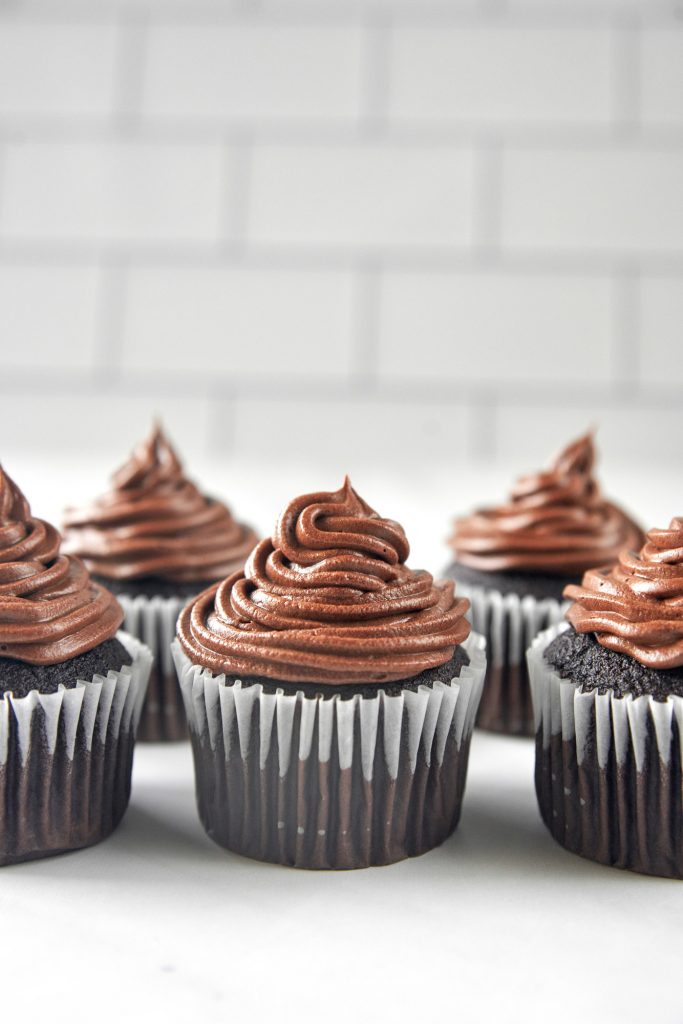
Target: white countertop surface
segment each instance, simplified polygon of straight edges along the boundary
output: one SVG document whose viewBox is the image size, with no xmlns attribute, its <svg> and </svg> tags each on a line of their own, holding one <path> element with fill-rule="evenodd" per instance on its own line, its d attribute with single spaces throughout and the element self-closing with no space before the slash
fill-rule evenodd
<svg viewBox="0 0 683 1024">
<path fill-rule="evenodd" d="M 539 820 L 533 786 L 533 742 L 476 733 L 474 737 L 462 820 L 454 836 L 444 846 L 420 858 L 387 867 L 347 873 L 309 873 L 252 862 L 220 850 L 204 835 L 195 812 L 190 744 L 137 746 L 130 810 L 115 835 L 95 849 L 0 870 L 0 918 L 4 948 L 0 1020 L 61 1022 L 158 1021 L 404 1022 L 437 1020 L 526 1022 L 682 1023 L 681 959 L 683 883 L 625 873 L 581 860 L 557 847 Z M 449 478 L 426 471 L 408 488 L 399 474 L 356 473 L 356 487 L 380 512 L 402 520 L 413 544 L 413 563 L 439 569 L 448 556 L 442 540 L 452 513 L 501 493 L 511 473 L 492 468 L 475 472 L 456 468 Z M 306 487 L 335 487 L 336 476 L 270 469 L 268 494 L 253 485 L 259 473 L 232 465 L 213 468 L 232 504 L 264 530 L 284 500 Z M 609 487 L 649 524 L 664 525 L 673 515 L 680 475 L 646 471 L 613 473 Z M 15 457 L 4 464 L 31 499 L 35 513 L 58 519 L 66 467 Z M 103 482 L 106 474 L 84 466 L 69 474 L 76 501 Z M 209 465 L 199 477 L 211 481 Z"/>
</svg>

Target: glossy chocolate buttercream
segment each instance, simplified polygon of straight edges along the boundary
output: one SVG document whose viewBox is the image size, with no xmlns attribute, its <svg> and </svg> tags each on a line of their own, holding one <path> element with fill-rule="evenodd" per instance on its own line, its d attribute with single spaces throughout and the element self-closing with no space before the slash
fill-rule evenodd
<svg viewBox="0 0 683 1024">
<path fill-rule="evenodd" d="M 263 677 L 290 682 L 334 684 L 395 681 L 415 677 L 427 669 L 447 663 L 471 629 L 464 617 L 470 602 L 455 598 L 453 582 L 435 583 L 430 573 L 405 566 L 410 547 L 400 524 L 379 516 L 356 494 L 347 478 L 340 491 L 315 493 L 294 499 L 280 515 L 273 537 L 257 544 L 243 569 L 200 595 L 182 611 L 177 633 L 183 650 L 194 663 L 231 676 Z"/>
<path fill-rule="evenodd" d="M 614 562 L 623 547 L 639 547 L 643 539 L 642 531 L 622 510 L 604 498 L 593 475 L 595 452 L 592 435 L 585 435 L 563 450 L 547 471 L 521 477 L 513 487 L 509 501 L 497 507 L 482 509 L 457 520 L 450 543 L 457 562 L 477 570 L 494 572 L 519 570 L 537 573 L 579 575 L 589 568 Z"/>
<path fill-rule="evenodd" d="M 67 510 L 64 521 L 65 531 L 64 549 L 81 557 L 92 572 L 103 579 L 136 580 L 150 577 L 179 583 L 220 579 L 241 564 L 258 539 L 250 528 L 235 521 L 227 507 L 219 501 L 205 496 L 184 475 L 178 456 L 159 427 L 155 427 L 150 436 L 136 448 L 130 459 L 114 476 L 112 490 L 84 508 Z"/>
<path fill-rule="evenodd" d="M 32 516 L 28 502 L 20 490 L 0 467 L 0 657 L 10 658 L 35 665 L 55 665 L 87 652 L 115 635 L 123 619 L 123 612 L 113 595 L 90 579 L 87 569 L 79 559 L 60 553 L 60 535 L 51 524 Z"/>
<path fill-rule="evenodd" d="M 581 586 L 569 585 L 563 593 L 574 602 L 567 612 L 567 617 L 578 633 L 592 632 L 603 647 L 629 655 L 641 664 L 650 668 L 664 670 L 683 666 L 683 517 L 675 517 L 667 529 L 651 529 L 639 554 L 624 549 L 615 568 L 592 569 L 585 574 Z"/>
</svg>

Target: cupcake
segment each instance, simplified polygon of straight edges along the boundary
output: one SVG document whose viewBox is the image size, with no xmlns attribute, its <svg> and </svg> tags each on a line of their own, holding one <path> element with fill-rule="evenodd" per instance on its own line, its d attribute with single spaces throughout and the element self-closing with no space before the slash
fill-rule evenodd
<svg viewBox="0 0 683 1024">
<path fill-rule="evenodd" d="M 187 600 L 242 565 L 257 538 L 250 528 L 235 521 L 226 505 L 201 493 L 184 475 L 180 460 L 159 426 L 136 449 L 127 463 L 113 476 L 111 491 L 84 508 L 67 510 L 64 521 L 65 530 L 64 551 L 81 557 L 95 579 L 116 595 L 124 611 L 124 628 L 150 646 L 155 659 L 140 725 L 139 738 L 147 741 L 187 739 L 187 730 L 170 651 L 178 615 Z"/>
<path fill-rule="evenodd" d="M 458 822 L 465 782 L 469 745 L 485 670 L 484 645 L 466 622 L 467 601 L 455 597 L 453 582 L 435 583 L 430 573 L 406 567 L 409 546 L 401 525 L 379 516 L 357 495 L 347 479 L 340 491 L 294 498 L 279 518 L 272 538 L 258 543 L 243 568 L 190 602 L 179 617 L 174 653 L 189 723 L 195 764 L 199 815 L 209 836 L 224 847 L 250 857 L 297 867 L 344 869 L 386 864 L 423 853 L 446 840 Z"/>
<path fill-rule="evenodd" d="M 60 552 L 60 536 L 52 525 L 34 517 L 23 494 L 0 467 L 0 865 L 29 860 L 92 845 L 109 835 L 122 818 L 129 800 L 134 740 L 152 659 L 147 647 L 119 630 L 124 615 L 114 596 L 92 580 L 81 561 Z"/>
<path fill-rule="evenodd" d="M 524 652 L 539 630 L 561 620 L 564 611 L 563 590 L 567 584 L 580 582 L 582 573 L 593 566 L 614 562 L 623 546 L 639 546 L 643 538 L 639 527 L 618 507 L 603 497 L 593 474 L 595 453 L 592 435 L 585 435 L 565 448 L 546 471 L 519 478 L 508 501 L 497 507 L 482 509 L 457 520 L 450 543 L 456 559 L 446 573 L 458 581 L 460 591 L 471 600 L 471 619 L 474 629 L 487 638 L 488 671 L 477 722 L 484 730 L 532 737 L 534 721 Z"/>
<path fill-rule="evenodd" d="M 528 657 L 536 726 L 536 791 L 543 820 L 556 840 L 571 851 L 601 863 L 666 877 L 683 879 L 683 517 L 677 517 L 667 529 L 651 529 L 639 555 L 625 549 L 614 569 L 592 569 L 584 575 L 582 585 L 568 585 L 564 594 L 573 601 L 566 614 L 569 624 L 556 625 L 543 633 L 532 643 Z"/>
</svg>

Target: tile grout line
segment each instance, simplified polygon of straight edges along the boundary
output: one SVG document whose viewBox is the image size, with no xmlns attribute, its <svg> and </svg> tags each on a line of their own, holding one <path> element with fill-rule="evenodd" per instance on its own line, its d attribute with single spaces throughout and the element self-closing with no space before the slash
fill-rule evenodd
<svg viewBox="0 0 683 1024">
<path fill-rule="evenodd" d="M 232 382 L 219 388 L 210 386 L 205 396 L 207 404 L 207 428 L 206 449 L 210 454 L 224 456 L 231 456 L 235 450 L 237 434 L 237 401 L 240 396 L 238 391 L 233 387 Z M 227 423 L 227 431 L 223 429 Z"/>
<path fill-rule="evenodd" d="M 117 130 L 141 126 L 145 75 L 148 52 L 148 12 L 136 13 L 134 17 L 124 17 L 122 12 L 117 21 L 118 47 L 115 80 L 115 89 L 114 126 Z"/>
<path fill-rule="evenodd" d="M 640 22 L 635 16 L 626 15 L 617 21 L 612 29 L 612 83 L 612 114 L 614 126 L 620 138 L 637 138 L 640 144 L 640 133 L 643 127 L 641 118 L 640 99 L 641 82 L 640 77 L 640 52 L 642 33 Z"/>
<path fill-rule="evenodd" d="M 99 263 L 100 283 L 100 293 L 98 323 L 96 335 L 94 374 L 97 382 L 106 389 L 119 383 L 122 372 L 124 337 L 125 309 L 129 279 L 129 269 L 125 260 L 106 260 Z"/>
<path fill-rule="evenodd" d="M 482 254 L 499 253 L 501 245 L 503 186 L 502 148 L 497 139 L 491 139 L 488 145 L 477 147 L 474 152 L 473 171 L 474 184 L 472 240 L 474 250 Z"/>
<path fill-rule="evenodd" d="M 469 434 L 467 448 L 467 453 L 470 458 L 483 459 L 493 459 L 498 451 L 498 401 L 493 392 L 488 390 L 479 394 L 477 401 L 468 401 L 469 423 Z"/>
<path fill-rule="evenodd" d="M 248 231 L 250 215 L 251 180 L 253 169 L 253 143 L 246 134 L 241 143 L 234 145 L 228 143 L 224 144 L 224 171 L 226 178 L 222 195 L 223 210 L 220 219 L 222 240 L 236 247 L 237 259 L 248 247 Z"/>
<path fill-rule="evenodd" d="M 381 274 L 379 267 L 371 262 L 356 269 L 354 277 L 354 310 L 349 382 L 359 395 L 365 396 L 376 392 L 379 380 L 379 313 Z"/>
<path fill-rule="evenodd" d="M 639 357 L 640 327 L 640 291 L 641 277 L 639 269 L 635 266 L 626 266 L 614 279 L 614 333 L 612 351 L 612 377 L 617 395 L 632 399 L 638 394 L 640 362 Z"/>
<path fill-rule="evenodd" d="M 510 16 L 514 21 L 515 14 L 509 10 L 507 0 L 480 0 L 480 13 L 483 18 L 487 18 L 492 20 L 497 19 L 504 19 Z"/>
<path fill-rule="evenodd" d="M 355 380 L 272 376 L 263 378 L 252 375 L 233 376 L 223 371 L 209 380 L 204 374 L 163 373 L 147 371 L 111 372 L 119 369 L 117 349 L 109 349 L 111 360 L 109 368 L 101 364 L 95 378 L 87 370 L 77 374 L 71 371 L 47 366 L 41 371 L 24 369 L 6 370 L 0 375 L 0 393 L 18 394 L 24 391 L 31 394 L 53 393 L 55 386 L 90 392 L 95 382 L 103 392 L 137 396 L 153 393 L 167 397 L 188 396 L 210 400 L 239 399 L 243 401 L 281 399 L 299 402 L 313 397 L 343 403 L 370 397 L 357 391 Z M 557 397 L 549 396 L 547 381 L 534 386 L 511 387 L 509 381 L 498 379 L 484 385 L 478 380 L 460 379 L 459 384 L 467 387 L 468 396 L 453 403 L 453 380 L 426 379 L 422 381 L 407 378 L 397 381 L 384 379 L 371 393 L 372 400 L 380 405 L 410 401 L 427 406 L 433 403 L 460 404 L 467 402 L 484 417 L 484 427 L 494 418 L 497 407 L 502 403 L 516 407 L 532 405 L 551 410 L 558 407 Z M 562 405 L 592 409 L 598 403 L 608 409 L 633 409 L 632 396 L 625 391 L 615 391 L 609 383 L 594 385 L 576 383 L 568 387 L 562 396 Z M 672 412 L 680 412 L 680 397 L 676 384 L 667 389 L 652 386 L 640 389 L 637 395 L 640 409 L 661 409 Z M 486 437 L 483 428 L 479 436 Z"/>
<path fill-rule="evenodd" d="M 2 242 L 2 232 L 4 207 L 4 203 L 6 172 L 6 163 L 7 159 L 6 152 L 6 143 L 0 139 L 0 249 Z"/>
<path fill-rule="evenodd" d="M 235 118 L 193 119 L 184 114 L 173 120 L 152 116 L 144 118 L 140 110 L 140 89 L 144 75 L 143 71 L 129 101 L 122 96 L 116 106 L 122 109 L 127 103 L 131 114 L 119 114 L 118 119 L 73 116 L 12 118 L 0 115 L 0 139 L 95 143 L 120 139 L 132 127 L 140 132 L 148 145 L 213 145 L 242 142 L 246 135 L 256 143 L 276 146 L 358 146 L 362 117 L 332 124 L 323 118 L 300 120 L 284 117 L 250 121 L 248 129 Z M 374 106 L 382 116 L 365 118 L 367 125 L 378 130 L 378 143 L 388 146 L 439 150 L 490 146 L 494 129 L 497 143 L 527 150 L 551 150 L 559 146 L 570 151 L 599 153 L 629 146 L 633 137 L 643 149 L 665 149 L 678 152 L 683 148 L 683 124 L 634 123 L 629 125 L 630 134 L 626 140 L 615 130 L 617 123 L 591 124 L 585 121 L 558 126 L 546 120 L 533 123 L 507 121 L 493 127 L 481 121 L 388 119 L 382 111 L 386 102 L 378 83 L 376 99 L 371 99 L 371 89 L 363 105 Z"/>
<path fill-rule="evenodd" d="M 387 18 L 375 16 L 366 18 L 359 27 L 361 34 L 361 49 L 358 123 L 359 135 L 364 139 L 377 135 L 384 135 L 387 129 L 390 87 L 392 26 Z"/>
<path fill-rule="evenodd" d="M 593 8 L 587 4 L 546 12 L 538 5 L 510 7 L 506 0 L 483 0 L 471 7 L 440 0 L 419 5 L 394 3 L 393 14 L 409 27 L 433 26 L 437 28 L 477 27 L 484 31 L 493 26 L 514 30 L 552 27 L 556 25 L 563 29 L 604 27 L 614 23 L 614 4 L 605 2 Z M 348 26 L 358 21 L 358 7 L 347 3 L 321 5 L 292 2 L 286 5 L 270 6 L 262 0 L 236 0 L 223 6 L 209 0 L 180 0 L 154 9 L 154 17 L 162 24 L 197 24 L 254 23 L 277 27 L 286 24 L 326 27 Z M 117 0 L 100 4 L 95 12 L 86 0 L 68 0 L 62 2 L 59 20 L 67 24 L 102 22 L 118 13 L 133 19 L 138 12 L 131 2 L 122 6 Z M 44 20 L 55 21 L 54 6 L 44 0 L 28 0 L 22 6 L 22 15 L 29 24 Z M 652 5 L 654 9 L 647 12 L 647 24 L 667 26 L 676 20 L 676 10 L 672 12 L 670 4 Z M 370 15 L 387 13 L 385 3 L 369 3 L 365 13 Z"/>
<path fill-rule="evenodd" d="M 314 269 L 328 271 L 353 270 L 369 265 L 388 271 L 409 270 L 419 274 L 437 271 L 459 273 L 477 272 L 506 275 L 581 276 L 619 274 L 623 266 L 623 254 L 610 250 L 564 250 L 552 247 L 536 250 L 513 249 L 480 251 L 464 246 L 450 248 L 391 246 L 377 248 L 309 245 L 297 246 L 288 245 L 253 245 L 248 252 L 248 265 L 265 270 L 293 269 L 302 272 Z M 131 266 L 150 265 L 161 267 L 205 267 L 230 266 L 244 259 L 243 248 L 224 239 L 198 242 L 177 239 L 168 245 L 152 240 L 113 241 L 109 240 L 81 241 L 44 238 L 0 239 L 0 264 L 87 264 L 101 260 L 124 261 Z M 638 252 L 638 265 L 643 272 L 683 275 L 683 252 L 669 250 Z"/>
</svg>

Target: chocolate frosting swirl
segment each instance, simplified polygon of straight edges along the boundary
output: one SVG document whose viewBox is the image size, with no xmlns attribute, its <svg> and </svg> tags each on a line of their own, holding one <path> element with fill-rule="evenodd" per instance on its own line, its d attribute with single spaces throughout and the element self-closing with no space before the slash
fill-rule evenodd
<svg viewBox="0 0 683 1024">
<path fill-rule="evenodd" d="M 137 447 L 129 460 L 113 477 L 113 489 L 84 508 L 67 510 L 64 521 L 66 531 L 64 549 L 83 558 L 90 571 L 103 578 L 126 580 L 153 577 L 174 582 L 201 582 L 221 578 L 241 564 L 257 539 L 251 528 L 235 521 L 226 505 L 204 495 L 184 476 L 178 455 L 157 425 L 148 438 Z"/>
<path fill-rule="evenodd" d="M 89 651 L 115 634 L 123 619 L 123 612 L 113 595 L 90 579 L 87 569 L 80 560 L 60 553 L 60 537 L 53 525 L 32 516 L 28 502 L 20 490 L 0 466 L 0 657 L 12 658 L 35 665 L 51 665 L 60 663 Z"/>
<path fill-rule="evenodd" d="M 622 510 L 602 497 L 593 473 L 595 453 L 592 435 L 587 434 L 565 448 L 547 471 L 521 477 L 513 487 L 509 501 L 497 507 L 481 509 L 466 517 L 458 519 L 450 542 L 458 562 L 478 570 L 493 571 L 519 570 L 560 575 L 579 575 L 588 568 L 614 561 L 624 546 L 638 547 L 643 541 L 642 531 Z"/>
<path fill-rule="evenodd" d="M 675 517 L 668 529 L 653 529 L 648 532 L 646 542 L 639 554 L 627 549 L 621 553 L 617 565 L 612 568 L 592 569 L 585 574 L 581 586 L 569 585 L 563 593 L 574 601 L 566 616 L 579 633 L 594 632 L 597 640 L 604 647 L 629 655 L 641 664 L 654 669 L 669 669 L 683 666 L 683 517 Z"/>
<path fill-rule="evenodd" d="M 470 602 L 455 598 L 453 582 L 435 583 L 429 572 L 407 568 L 408 542 L 400 524 L 379 516 L 356 494 L 347 478 L 340 491 L 314 493 L 293 499 L 278 519 L 272 539 L 265 539 L 256 546 L 243 569 L 202 594 L 184 609 L 177 624 L 181 647 L 192 661 L 219 673 L 267 678 L 296 683 L 344 684 L 403 680 L 450 661 L 455 649 L 469 635 L 470 627 L 464 616 Z"/>
</svg>

